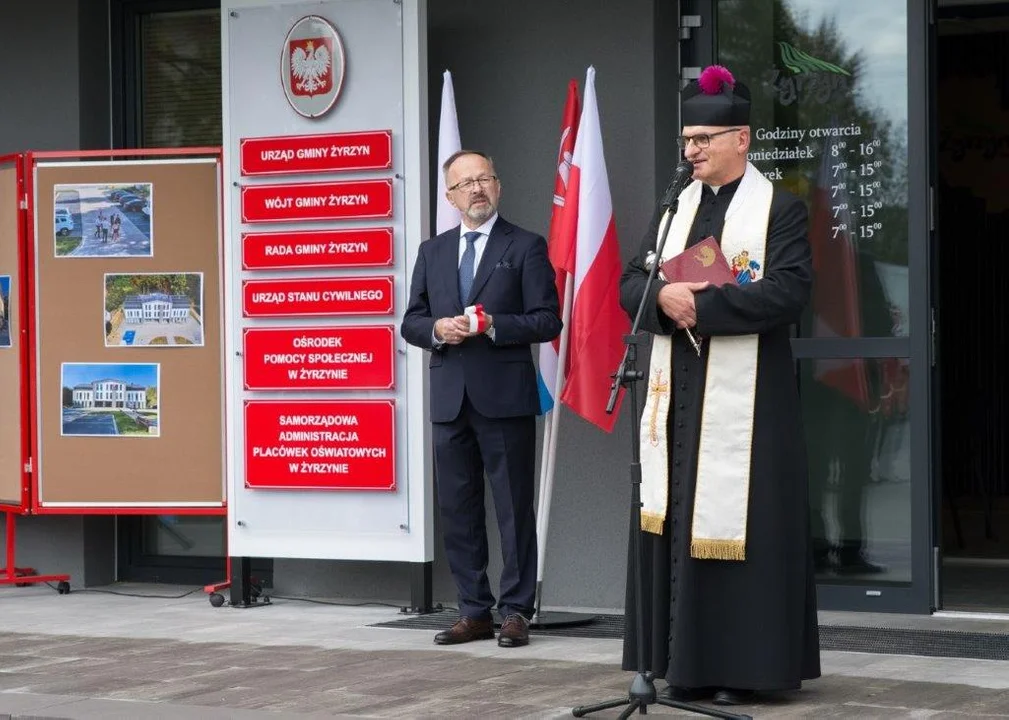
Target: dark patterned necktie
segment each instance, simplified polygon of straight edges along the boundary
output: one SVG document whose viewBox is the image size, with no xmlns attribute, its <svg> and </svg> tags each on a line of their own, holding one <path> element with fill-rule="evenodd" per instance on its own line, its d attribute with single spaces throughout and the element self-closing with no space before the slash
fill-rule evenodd
<svg viewBox="0 0 1009 720">
<path fill-rule="evenodd" d="M 465 307 L 468 301 L 473 282 L 474 275 L 475 255 L 475 241 L 480 237 L 481 233 L 475 231 L 471 231 L 464 234 L 467 244 L 462 256 L 459 268 L 459 277 L 460 299 L 462 306 Z"/>
</svg>

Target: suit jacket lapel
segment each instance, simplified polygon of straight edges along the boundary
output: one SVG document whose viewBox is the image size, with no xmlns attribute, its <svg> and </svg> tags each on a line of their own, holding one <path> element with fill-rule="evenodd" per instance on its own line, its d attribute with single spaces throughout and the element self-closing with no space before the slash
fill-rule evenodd
<svg viewBox="0 0 1009 720">
<path fill-rule="evenodd" d="M 459 263 L 458 247 L 459 243 L 459 228 L 457 227 L 439 236 L 442 240 L 437 261 L 444 289 L 453 299 L 458 314 L 462 314 L 463 309 L 459 299 L 460 292 L 458 267 Z"/>
<path fill-rule="evenodd" d="M 511 234 L 512 226 L 499 216 L 493 226 L 476 273 L 467 304 L 472 304 L 498 264 L 512 241 Z M 458 278 L 456 284 L 458 293 Z"/>
</svg>

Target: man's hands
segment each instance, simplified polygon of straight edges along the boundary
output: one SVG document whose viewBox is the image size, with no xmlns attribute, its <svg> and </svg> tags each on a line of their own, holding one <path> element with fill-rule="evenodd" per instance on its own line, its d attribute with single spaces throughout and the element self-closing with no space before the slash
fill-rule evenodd
<svg viewBox="0 0 1009 720">
<path fill-rule="evenodd" d="M 697 321 L 694 294 L 708 287 L 710 283 L 706 282 L 680 283 L 670 283 L 661 288 L 658 295 L 658 304 L 663 313 L 671 319 L 676 322 L 677 327 L 681 329 L 694 327 Z"/>
<path fill-rule="evenodd" d="M 469 317 L 465 315 L 441 318 L 435 322 L 434 331 L 437 338 L 444 344 L 455 345 L 470 337 L 480 334 L 480 332 L 471 332 Z M 486 313 L 487 327 L 488 331 L 493 325 L 493 317 Z"/>
</svg>

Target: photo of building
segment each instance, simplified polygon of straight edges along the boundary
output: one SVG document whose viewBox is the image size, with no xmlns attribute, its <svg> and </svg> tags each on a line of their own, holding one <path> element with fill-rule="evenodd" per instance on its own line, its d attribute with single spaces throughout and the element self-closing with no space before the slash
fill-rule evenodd
<svg viewBox="0 0 1009 720">
<path fill-rule="evenodd" d="M 125 322 L 129 324 L 138 324 L 146 322 L 168 322 L 179 323 L 184 322 L 188 318 L 191 305 L 189 298 L 183 295 L 169 295 L 162 293 L 152 293 L 127 296 L 122 305 Z"/>
<path fill-rule="evenodd" d="M 119 274 L 107 273 L 105 277 L 104 333 L 106 347 L 152 346 L 203 346 L 203 279 L 201 273 L 150 274 Z"/>
<path fill-rule="evenodd" d="M 160 365 L 151 363 L 63 363 L 61 367 L 62 387 L 62 422 L 61 435 L 66 436 L 113 436 L 158 437 L 160 430 L 159 404 L 160 390 Z"/>
<path fill-rule="evenodd" d="M 11 279 L 10 275 L 0 275 L 0 348 L 11 347 L 10 326 L 9 317 L 10 301 Z"/>
<path fill-rule="evenodd" d="M 115 408 L 146 409 L 146 390 L 143 386 L 130 384 L 119 380 L 107 378 L 73 386 L 73 408 Z"/>
</svg>

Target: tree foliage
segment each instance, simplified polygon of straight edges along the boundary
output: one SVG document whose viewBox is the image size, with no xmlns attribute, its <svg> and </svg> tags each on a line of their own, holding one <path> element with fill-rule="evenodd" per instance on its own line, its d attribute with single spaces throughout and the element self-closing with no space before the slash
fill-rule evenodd
<svg viewBox="0 0 1009 720">
<path fill-rule="evenodd" d="M 865 161 L 881 160 L 881 166 L 873 169 L 872 179 L 881 181 L 871 198 L 883 203 L 871 220 L 884 226 L 869 239 L 860 239 L 857 225 L 865 220 L 855 211 L 848 223 L 853 243 L 876 260 L 906 266 L 908 261 L 907 204 L 908 191 L 906 114 L 894 118 L 872 101 L 866 88 L 869 73 L 882 74 L 896 70 L 882 64 L 888 61 L 867 54 L 864 48 L 852 48 L 852 42 L 860 39 L 846 37 L 831 14 L 813 24 L 799 0 L 721 0 L 718 4 L 719 42 L 718 61 L 744 75 L 753 97 L 751 123 L 754 128 L 808 128 L 859 126 L 863 134 L 847 139 L 849 170 Z M 814 146 L 817 155 L 813 160 L 779 161 L 786 187 L 807 200 L 817 183 L 822 155 L 829 142 L 808 137 L 800 144 Z M 786 62 L 791 49 L 841 71 L 822 70 L 811 63 L 797 67 Z M 847 201 L 852 209 L 863 202 L 857 185 L 865 177 L 851 176 L 848 182 L 848 198 L 836 198 L 836 203 Z M 872 155 L 860 155 L 860 143 L 879 140 Z M 796 140 L 777 141 L 778 148 L 795 146 Z M 854 8 L 837 5 L 836 13 L 858 11 Z M 905 72 L 906 58 L 898 57 L 901 72 Z M 755 150 L 773 146 L 755 142 Z M 757 162 L 758 167 L 768 170 L 767 163 Z"/>
<path fill-rule="evenodd" d="M 194 273 L 169 274 L 107 275 L 106 283 L 105 309 L 110 312 L 122 307 L 125 297 L 146 294 L 158 292 L 170 295 L 184 295 L 190 298 L 194 306 L 199 309 L 201 298 L 201 275 Z"/>
</svg>

